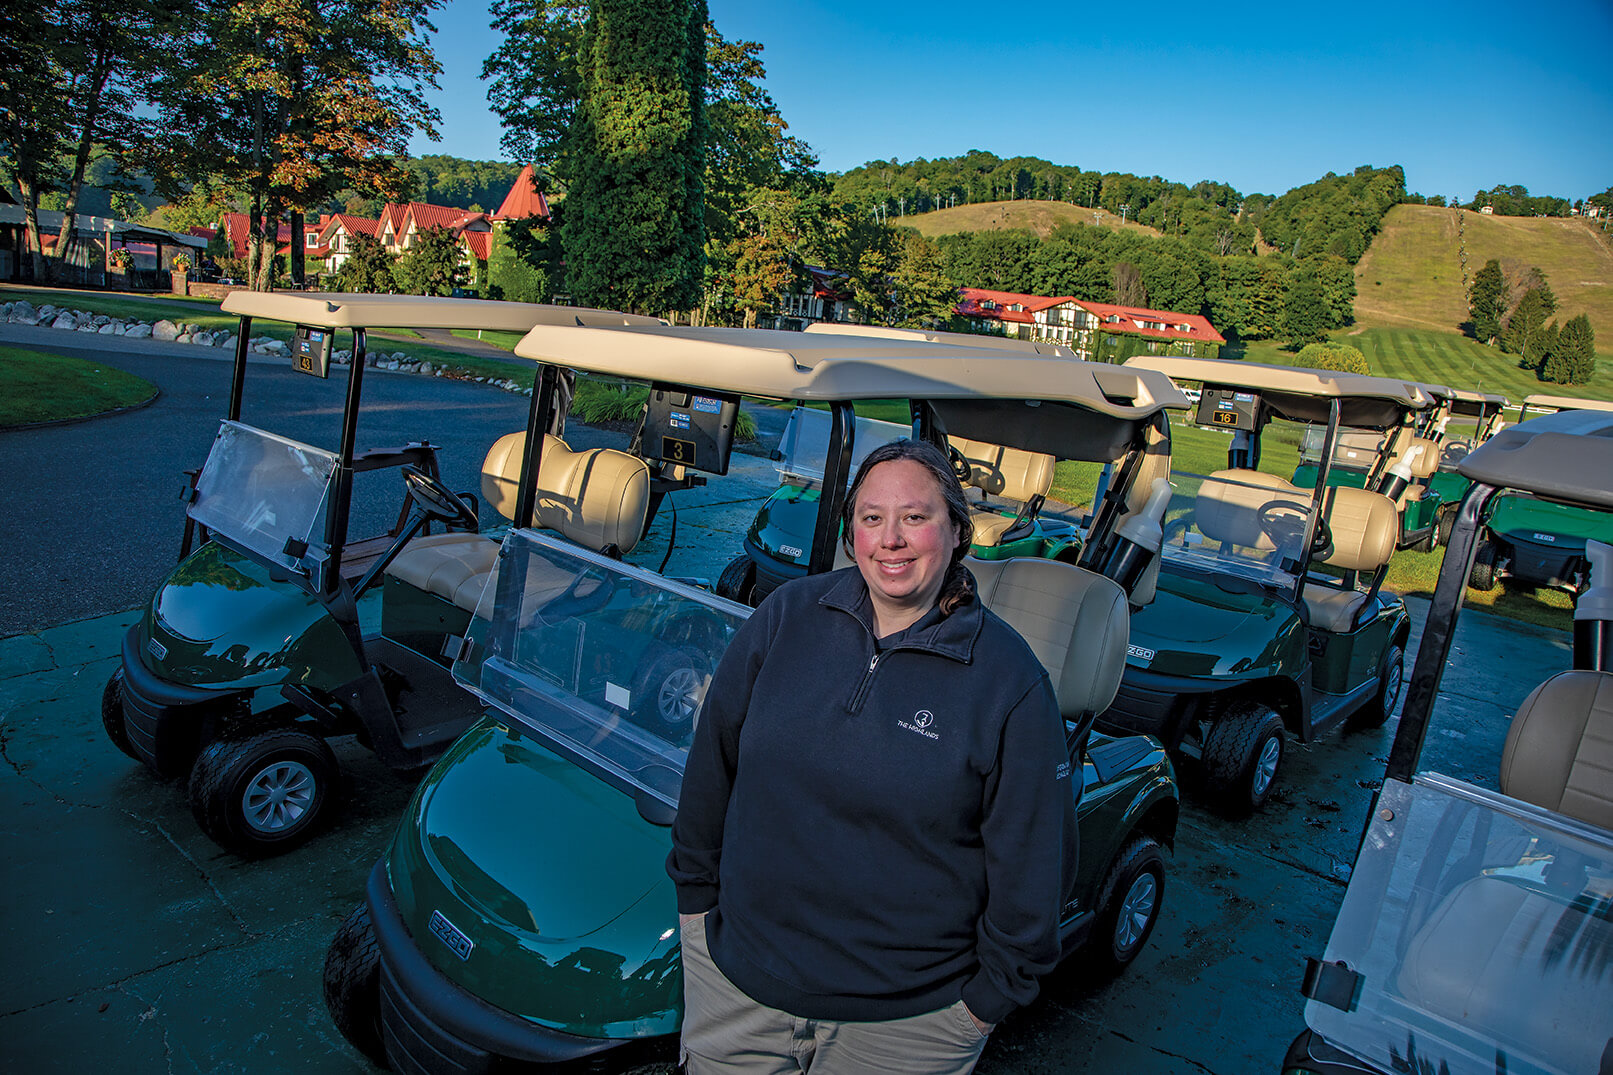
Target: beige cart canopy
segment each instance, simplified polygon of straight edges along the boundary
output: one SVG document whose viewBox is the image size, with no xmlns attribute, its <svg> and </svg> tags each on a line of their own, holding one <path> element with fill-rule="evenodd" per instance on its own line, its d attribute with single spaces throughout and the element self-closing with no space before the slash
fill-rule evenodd
<svg viewBox="0 0 1613 1075">
<path fill-rule="evenodd" d="M 1529 492 L 1549 500 L 1613 511 L 1613 407 L 1606 410 L 1564 410 L 1536 417 L 1501 431 L 1466 456 L 1456 467 L 1460 474 L 1476 482 Z"/>
<path fill-rule="evenodd" d="M 638 326 L 605 329 L 540 325 L 533 327 L 514 349 L 517 356 L 593 374 L 680 385 L 768 399 L 816 402 L 897 399 L 928 400 L 951 433 L 1080 460 L 1114 459 L 1133 441 L 1138 427 L 1150 423 L 1167 408 L 1185 409 L 1191 404 L 1167 377 L 1150 371 L 984 347 L 941 344 L 922 339 L 840 333 L 673 326 Z"/>
<path fill-rule="evenodd" d="M 1522 413 L 1546 413 L 1577 410 L 1592 411 L 1613 412 L 1613 402 L 1542 394 L 1532 394 L 1525 397 L 1522 407 Z"/>
<path fill-rule="evenodd" d="M 1394 379 L 1332 371 L 1227 360 L 1164 355 L 1141 355 L 1126 360 L 1125 367 L 1161 371 L 1177 381 L 1197 381 L 1207 386 L 1258 392 L 1268 407 L 1280 417 L 1298 422 L 1327 423 L 1333 400 L 1340 401 L 1340 423 L 1348 427 L 1386 429 L 1398 426 L 1408 412 L 1422 409 L 1432 403 L 1432 397 L 1417 385 Z"/>
<path fill-rule="evenodd" d="M 328 329 L 397 328 L 479 329 L 523 333 L 537 324 L 592 325 L 664 325 L 661 319 L 596 309 L 464 298 L 377 294 L 298 292 L 258 292 L 238 290 L 228 294 L 221 305 L 221 312 Z"/>
<path fill-rule="evenodd" d="M 1068 347 L 1047 341 L 1025 340 L 1003 336 L 827 322 L 815 322 L 806 326 L 804 332 L 866 336 L 894 339 L 919 340 L 958 346 L 980 347 L 1069 358 L 1076 358 L 1075 352 Z"/>
</svg>

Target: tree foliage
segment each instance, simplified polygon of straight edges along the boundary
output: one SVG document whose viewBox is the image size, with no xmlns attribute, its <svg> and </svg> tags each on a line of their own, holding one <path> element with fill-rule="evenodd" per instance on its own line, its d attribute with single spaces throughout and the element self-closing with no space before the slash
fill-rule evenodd
<svg viewBox="0 0 1613 1075">
<path fill-rule="evenodd" d="M 1478 191 L 1467 207 L 1476 210 L 1489 205 L 1495 215 L 1512 216 L 1541 216 L 1564 217 L 1570 215 L 1571 203 L 1567 198 L 1552 196 L 1531 196 L 1526 187 L 1519 185 L 1499 185 L 1491 189 Z"/>
<path fill-rule="evenodd" d="M 1520 356 L 1520 367 L 1538 370 L 1544 358 L 1546 321 L 1557 310 L 1557 299 L 1542 277 L 1538 283 L 1528 288 L 1503 325 L 1500 339 L 1503 350 Z"/>
<path fill-rule="evenodd" d="M 432 28 L 426 16 L 439 0 L 198 0 L 199 17 L 154 75 L 149 89 L 163 130 L 148 159 L 160 191 L 178 197 L 195 177 L 209 177 L 247 202 L 254 287 L 266 289 L 278 223 L 289 209 L 295 229 L 302 213 L 346 187 L 389 198 L 404 189 L 408 176 L 397 163 L 416 128 L 433 134 L 438 113 L 424 101 L 424 90 L 441 70 L 425 37 Z"/>
<path fill-rule="evenodd" d="M 591 305 L 662 312 L 695 307 L 699 300 L 704 240 L 703 172 L 706 148 L 705 93 L 705 0 L 595 0 L 584 36 L 581 96 L 564 144 L 571 181 L 565 237 L 569 289 L 580 301 Z"/>
<path fill-rule="evenodd" d="M 1372 371 L 1363 353 L 1353 346 L 1329 342 L 1313 342 L 1303 346 L 1293 360 L 1292 364 L 1301 367 L 1369 375 Z"/>
<path fill-rule="evenodd" d="M 397 290 L 397 281 L 394 272 L 394 256 L 388 252 L 374 235 L 356 233 L 349 237 L 348 255 L 336 273 L 334 288 L 342 292 L 371 293 L 391 293 Z"/>
<path fill-rule="evenodd" d="M 398 288 L 405 293 L 429 296 L 449 296 L 468 281 L 460 240 L 446 228 L 436 226 L 416 232 L 413 242 L 397 259 L 393 269 Z"/>
<path fill-rule="evenodd" d="M 1264 239 L 1294 259 L 1326 254 L 1336 255 L 1352 265 L 1362 256 L 1388 210 L 1406 198 L 1404 175 L 1400 166 L 1377 169 L 1362 165 L 1347 177 L 1333 174 L 1281 195 L 1259 217 L 1259 226 Z"/>
<path fill-rule="evenodd" d="M 145 125 L 137 116 L 142 63 L 151 50 L 162 50 L 191 13 L 188 5 L 168 5 L 149 0 L 45 0 L 37 4 L 0 6 L 0 169 L 19 191 L 24 209 L 26 242 L 36 279 L 47 280 L 56 274 L 52 266 L 67 256 L 68 241 L 75 227 L 81 193 L 92 164 L 108 155 L 120 164 L 144 133 Z M 51 259 L 45 258 L 36 216 L 42 197 L 60 191 L 63 218 Z M 132 189 L 117 168 L 113 180 L 122 191 Z"/>
<path fill-rule="evenodd" d="M 946 275 L 941 251 L 934 242 L 915 231 L 902 232 L 891 277 L 892 287 L 892 315 L 897 325 L 908 327 L 934 327 L 944 325 L 949 321 L 958 299 L 957 288 Z"/>
<path fill-rule="evenodd" d="M 1500 337 L 1502 319 L 1506 311 L 1506 282 L 1498 260 L 1490 258 L 1475 276 L 1469 295 L 1470 335 L 1481 343 L 1492 343 Z"/>
<path fill-rule="evenodd" d="M 548 301 L 553 293 L 546 263 L 548 259 L 548 228 L 535 218 L 496 224 L 492 237 L 487 268 L 487 298 L 536 303 Z"/>
<path fill-rule="evenodd" d="M 1594 333 L 1588 315 L 1582 313 L 1568 320 L 1559 331 L 1554 322 L 1548 329 L 1545 344 L 1546 354 L 1540 366 L 1539 375 L 1542 380 L 1562 384 L 1585 384 L 1593 379 L 1596 367 Z"/>
</svg>

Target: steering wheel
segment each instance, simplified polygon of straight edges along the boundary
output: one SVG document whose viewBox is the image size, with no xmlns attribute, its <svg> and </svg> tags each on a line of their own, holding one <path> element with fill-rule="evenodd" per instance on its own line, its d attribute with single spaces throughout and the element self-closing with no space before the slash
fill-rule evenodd
<svg viewBox="0 0 1613 1075">
<path fill-rule="evenodd" d="M 477 515 L 466 503 L 438 480 L 412 464 L 405 464 L 401 469 L 408 495 L 428 516 L 438 519 L 451 526 L 475 532 L 479 526 Z"/>
<path fill-rule="evenodd" d="M 947 445 L 948 456 L 955 474 L 960 482 L 967 485 L 972 477 L 973 467 L 960 451 L 949 441 Z"/>
</svg>

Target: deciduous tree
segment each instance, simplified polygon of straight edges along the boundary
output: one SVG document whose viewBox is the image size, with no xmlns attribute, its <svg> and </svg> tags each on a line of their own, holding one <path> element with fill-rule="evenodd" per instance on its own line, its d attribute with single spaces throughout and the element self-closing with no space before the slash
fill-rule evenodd
<svg viewBox="0 0 1613 1075">
<path fill-rule="evenodd" d="M 435 226 L 416 233 L 411 245 L 397 259 L 394 272 L 399 289 L 405 293 L 432 296 L 447 296 L 466 283 L 468 278 L 459 239 L 445 227 Z"/>
<path fill-rule="evenodd" d="M 953 314 L 957 301 L 957 289 L 946 275 L 941 252 L 934 242 L 915 231 L 907 231 L 901 236 L 895 267 L 892 274 L 893 312 L 898 325 L 910 327 L 932 327 L 946 324 Z"/>
<path fill-rule="evenodd" d="M 365 293 L 391 293 L 397 291 L 397 282 L 394 273 L 394 258 L 372 234 L 356 233 L 349 238 L 349 253 L 336 273 L 335 286 L 337 291 Z"/>
</svg>

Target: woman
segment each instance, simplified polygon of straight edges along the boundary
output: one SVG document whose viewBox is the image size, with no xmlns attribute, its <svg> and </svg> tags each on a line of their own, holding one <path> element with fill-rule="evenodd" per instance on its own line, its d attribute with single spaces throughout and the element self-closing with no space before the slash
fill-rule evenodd
<svg viewBox="0 0 1613 1075">
<path fill-rule="evenodd" d="M 1059 955 L 1057 922 L 1073 863 L 1075 823 L 1062 723 L 1047 675 L 1020 636 L 974 600 L 972 578 L 962 564 L 971 536 L 967 503 L 945 455 L 929 444 L 900 440 L 869 453 L 848 492 L 842 540 L 856 567 L 793 581 L 768 597 L 737 634 L 713 677 L 691 745 L 667 869 L 677 885 L 685 978 L 683 1048 L 689 1072 L 968 1072 L 996 1021 L 1030 1000 Z"/>
</svg>

